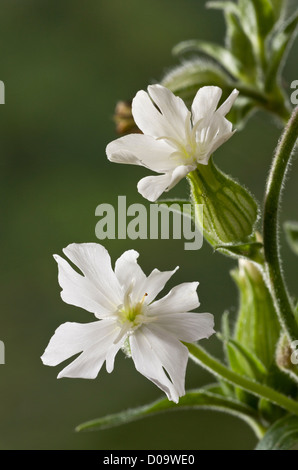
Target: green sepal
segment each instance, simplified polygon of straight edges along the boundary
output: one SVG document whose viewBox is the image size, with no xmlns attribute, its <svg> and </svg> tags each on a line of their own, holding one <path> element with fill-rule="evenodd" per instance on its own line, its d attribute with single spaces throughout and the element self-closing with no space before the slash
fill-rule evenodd
<svg viewBox="0 0 298 470">
<path fill-rule="evenodd" d="M 287 416 L 275 422 L 262 439 L 258 444 L 255 450 L 298 450 L 298 416 Z"/>
<path fill-rule="evenodd" d="M 284 223 L 284 229 L 286 236 L 286 237 L 288 244 L 292 250 L 297 256 L 298 254 L 298 222 L 294 221 L 288 221 Z"/>
<path fill-rule="evenodd" d="M 165 398 L 154 402 L 154 403 L 96 419 L 83 423 L 76 427 L 76 431 L 97 431 L 121 425 L 163 412 L 168 411 L 191 409 L 211 409 L 226 412 L 238 417 L 249 423 L 254 428 L 257 433 L 260 428 L 256 422 L 257 414 L 253 409 L 244 404 L 221 395 L 210 392 L 209 390 L 200 389 L 190 391 L 181 397 L 178 404 L 173 403 Z"/>
<path fill-rule="evenodd" d="M 249 243 L 249 238 L 253 233 L 259 214 L 258 206 L 254 198 L 246 189 L 236 182 L 230 177 L 221 172 L 215 165 L 211 156 L 208 165 L 198 165 L 197 169 L 189 173 L 188 178 L 191 189 L 191 197 L 194 204 L 204 204 L 203 217 L 202 221 L 201 211 L 196 214 L 196 222 L 203 230 L 204 236 L 209 243 L 214 247 L 221 245 L 242 244 Z"/>
</svg>

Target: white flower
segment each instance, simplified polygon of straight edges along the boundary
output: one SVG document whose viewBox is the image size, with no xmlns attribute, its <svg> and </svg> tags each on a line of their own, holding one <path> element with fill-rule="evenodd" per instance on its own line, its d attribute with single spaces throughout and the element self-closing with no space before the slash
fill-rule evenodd
<svg viewBox="0 0 298 470">
<path fill-rule="evenodd" d="M 216 110 L 222 91 L 218 86 L 206 86 L 199 89 L 194 99 L 190 112 L 183 101 L 166 88 L 160 85 L 150 85 L 147 93 L 142 90 L 137 93 L 132 103 L 132 114 L 137 125 L 144 134 L 132 134 L 118 139 L 107 145 L 106 152 L 109 160 L 113 162 L 140 165 L 163 175 L 145 177 L 138 182 L 138 190 L 148 201 L 156 201 L 163 192 L 171 189 L 184 177 L 190 172 L 196 169 L 199 164 L 207 165 L 210 157 L 213 152 L 233 135 L 232 124 L 224 117 L 230 110 L 238 94 L 236 88 L 223 104 Z"/>
<path fill-rule="evenodd" d="M 183 283 L 175 287 L 164 297 L 154 302 L 156 297 L 176 270 L 163 272 L 156 269 L 147 277 L 137 263 L 138 253 L 133 250 L 127 251 L 117 260 L 113 271 L 109 254 L 103 246 L 93 243 L 85 244 L 72 244 L 63 250 L 72 263 L 77 266 L 83 275 L 74 270 L 67 261 L 57 255 L 54 256 L 58 264 L 59 274 L 59 283 L 62 288 L 61 297 L 67 303 L 81 307 L 95 315 L 97 321 L 83 324 L 66 322 L 59 327 L 50 341 L 42 357 L 43 364 L 54 366 L 79 353 L 82 353 L 59 373 L 58 377 L 96 378 L 105 360 L 107 372 L 113 371 L 116 353 L 122 348 L 133 359 L 136 369 L 165 392 L 170 400 L 178 402 L 180 396 L 185 394 L 184 384 L 186 367 L 188 358 L 188 349 L 180 341 L 191 342 L 213 335 L 213 315 L 206 313 L 188 313 L 200 305 L 196 291 L 198 282 Z"/>
</svg>

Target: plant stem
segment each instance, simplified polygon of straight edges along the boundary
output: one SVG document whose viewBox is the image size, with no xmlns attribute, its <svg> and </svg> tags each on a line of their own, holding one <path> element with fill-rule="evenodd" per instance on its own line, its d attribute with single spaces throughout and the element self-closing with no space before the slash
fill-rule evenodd
<svg viewBox="0 0 298 470">
<path fill-rule="evenodd" d="M 189 351 L 191 357 L 194 361 L 217 377 L 219 377 L 230 383 L 247 391 L 255 395 L 266 399 L 275 404 L 296 415 L 298 415 L 298 402 L 297 402 L 290 398 L 265 385 L 258 383 L 253 380 L 235 373 L 210 355 L 200 347 L 194 344 L 189 343 L 185 343 Z"/>
<path fill-rule="evenodd" d="M 263 231 L 265 262 L 265 268 L 271 293 L 279 320 L 287 335 L 290 341 L 298 340 L 298 326 L 294 314 L 294 310 L 283 277 L 279 252 L 278 233 L 278 212 L 281 196 L 282 188 L 291 157 L 293 153 L 298 135 L 298 106 L 293 112 L 280 141 L 278 145 L 270 172 L 266 187 L 264 210 L 264 220 Z"/>
</svg>

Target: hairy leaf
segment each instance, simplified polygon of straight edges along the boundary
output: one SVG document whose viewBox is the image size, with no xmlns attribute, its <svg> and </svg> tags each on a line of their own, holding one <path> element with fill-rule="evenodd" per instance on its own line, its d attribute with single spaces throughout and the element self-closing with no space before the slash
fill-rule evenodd
<svg viewBox="0 0 298 470">
<path fill-rule="evenodd" d="M 189 409 L 211 409 L 229 413 L 250 422 L 257 417 L 256 412 L 249 407 L 235 400 L 213 393 L 208 390 L 201 389 L 187 392 L 185 396 L 181 397 L 179 403 L 176 404 L 164 398 L 148 405 L 143 406 L 100 418 L 89 421 L 77 426 L 76 431 L 96 431 L 128 423 L 145 417 L 154 415 L 165 411 Z"/>
<path fill-rule="evenodd" d="M 173 50 L 174 55 L 179 55 L 184 54 L 187 52 L 194 52 L 201 53 L 205 54 L 210 57 L 217 62 L 233 76 L 239 77 L 240 70 L 242 66 L 240 61 L 229 51 L 225 48 L 219 45 L 198 40 L 191 40 L 182 42 L 175 46 Z"/>
<path fill-rule="evenodd" d="M 298 416 L 286 416 L 273 424 L 271 428 L 270 427 L 263 438 L 259 443 L 256 448 L 256 450 L 298 450 Z"/>
</svg>

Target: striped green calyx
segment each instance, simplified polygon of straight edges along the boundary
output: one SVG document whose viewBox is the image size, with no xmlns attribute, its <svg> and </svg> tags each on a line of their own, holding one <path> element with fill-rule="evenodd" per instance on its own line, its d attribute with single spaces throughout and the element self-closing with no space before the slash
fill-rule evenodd
<svg viewBox="0 0 298 470">
<path fill-rule="evenodd" d="M 249 242 L 253 234 L 259 211 L 257 203 L 253 197 L 246 189 L 236 182 L 230 177 L 221 172 L 215 165 L 211 156 L 208 165 L 198 165 L 197 169 L 188 174 L 188 178 L 190 185 L 192 203 L 197 204 L 204 205 L 203 214 L 203 218 L 199 210 L 196 216 L 196 222 L 203 230 L 204 236 L 209 243 L 215 247 L 222 245 L 231 245 Z"/>
</svg>

